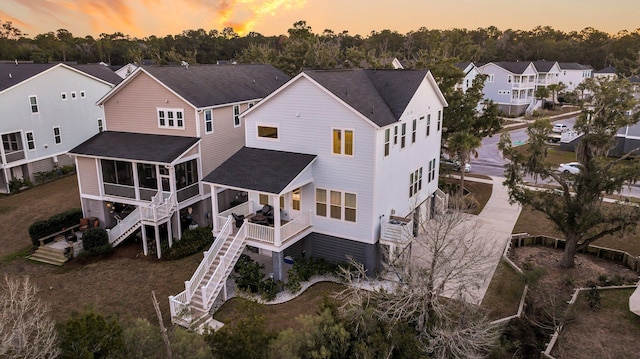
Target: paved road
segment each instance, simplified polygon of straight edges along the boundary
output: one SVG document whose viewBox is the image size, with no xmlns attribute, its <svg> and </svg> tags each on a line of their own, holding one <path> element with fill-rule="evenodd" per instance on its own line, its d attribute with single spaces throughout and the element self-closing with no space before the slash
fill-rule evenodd
<svg viewBox="0 0 640 359">
<path fill-rule="evenodd" d="M 487 137 L 483 139 L 481 146 L 478 150 L 478 157 L 471 160 L 472 169 L 471 172 L 474 173 L 497 177 L 504 177 L 504 166 L 507 161 L 502 156 L 501 152 L 498 150 L 497 145 L 500 139 L 499 134 L 492 137 Z M 526 133 L 526 129 L 519 129 L 510 131 L 512 142 L 525 142 L 529 139 Z M 623 188 L 621 195 L 640 198 L 640 182 L 631 186 Z M 554 121 L 554 123 L 563 123 L 567 125 L 571 131 L 575 123 L 576 117 Z M 525 178 L 526 181 L 535 184 L 541 184 L 542 182 L 533 178 Z"/>
</svg>

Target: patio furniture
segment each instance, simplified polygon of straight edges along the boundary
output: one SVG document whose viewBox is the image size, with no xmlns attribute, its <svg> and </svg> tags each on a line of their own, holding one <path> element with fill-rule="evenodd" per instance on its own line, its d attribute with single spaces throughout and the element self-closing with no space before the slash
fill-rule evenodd
<svg viewBox="0 0 640 359">
<path fill-rule="evenodd" d="M 274 224 L 274 219 L 273 208 L 271 205 L 265 204 L 261 210 L 256 211 L 256 216 L 261 215 L 265 217 L 266 221 L 266 225 L 270 224 Z"/>
<path fill-rule="evenodd" d="M 251 223 L 262 225 L 267 225 L 269 224 L 268 217 L 260 213 L 257 213 L 257 214 L 253 216 L 249 219 Z"/>
<path fill-rule="evenodd" d="M 238 228 L 242 227 L 245 218 L 244 215 L 238 215 L 234 213 L 232 213 L 232 215 L 235 221 L 235 225 L 237 229 Z"/>
</svg>

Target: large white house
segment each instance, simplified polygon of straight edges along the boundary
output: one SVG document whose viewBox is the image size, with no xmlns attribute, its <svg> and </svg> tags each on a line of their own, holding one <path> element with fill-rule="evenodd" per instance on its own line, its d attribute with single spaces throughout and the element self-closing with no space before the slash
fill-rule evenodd
<svg viewBox="0 0 640 359">
<path fill-rule="evenodd" d="M 581 83 L 587 78 L 592 77 L 593 68 L 588 65 L 584 65 L 577 63 L 559 63 L 560 71 L 558 78 L 558 81 L 563 83 L 567 86 L 566 91 L 570 92 L 575 90 L 577 86 Z"/>
<path fill-rule="evenodd" d="M 189 304 L 204 314 L 220 292 L 241 248 L 248 244 L 273 257 L 274 279 L 283 278 L 283 260 L 287 257 L 311 256 L 339 262 L 353 258 L 361 262 L 372 275 L 378 267 L 382 258 L 392 257 L 404 249 L 418 230 L 418 224 L 430 216 L 438 205 L 438 172 L 443 108 L 447 104 L 430 72 L 423 70 L 358 70 L 304 71 L 242 115 L 245 125 L 246 145 L 204 178 L 212 194 L 220 193 L 222 189 L 234 189 L 247 193 L 247 201 L 225 211 L 218 209 L 216 197 L 211 196 L 217 245 L 203 263 L 210 276 L 196 272 L 194 278 L 209 278 L 206 283 L 188 282 L 186 290 L 171 299 L 172 316 Z"/>
<path fill-rule="evenodd" d="M 0 150 L 0 193 L 8 193 L 10 189 L 9 183 L 15 179 L 36 181 L 36 174 L 51 171 L 58 167 L 73 164 L 73 160 L 66 156 L 67 151 L 99 132 L 103 126 L 104 111 L 95 103 L 122 79 L 106 67 L 98 65 L 37 64 L 29 63 L 0 63 L 0 132 L 2 143 Z"/>
</svg>

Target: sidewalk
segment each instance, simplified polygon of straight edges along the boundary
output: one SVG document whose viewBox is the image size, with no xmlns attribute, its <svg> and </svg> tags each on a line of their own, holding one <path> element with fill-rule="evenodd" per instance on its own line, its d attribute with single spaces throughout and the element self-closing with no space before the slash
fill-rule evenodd
<svg viewBox="0 0 640 359">
<path fill-rule="evenodd" d="M 457 256 L 462 261 L 467 261 L 469 265 L 457 265 L 456 273 L 448 273 L 448 268 L 441 268 L 442 275 L 449 277 L 451 289 L 445 291 L 445 296 L 454 296 L 457 288 L 462 284 L 465 288 L 465 300 L 479 305 L 482 301 L 497 267 L 501 260 L 504 249 L 521 212 L 521 207 L 517 204 L 511 205 L 509 201 L 508 190 L 502 183 L 505 179 L 501 177 L 493 177 L 489 179 L 468 177 L 464 180 L 492 184 L 492 193 L 488 201 L 480 214 L 476 216 L 470 215 L 446 236 L 453 238 L 458 238 L 468 244 L 467 249 L 448 248 L 455 254 L 450 257 L 442 257 L 453 262 Z M 423 245 L 416 244 L 412 249 L 412 257 L 419 262 L 425 260 L 427 266 L 432 256 L 427 244 Z M 429 238 L 425 235 L 422 243 L 429 243 Z M 446 247 L 441 248 L 446 251 Z"/>
</svg>

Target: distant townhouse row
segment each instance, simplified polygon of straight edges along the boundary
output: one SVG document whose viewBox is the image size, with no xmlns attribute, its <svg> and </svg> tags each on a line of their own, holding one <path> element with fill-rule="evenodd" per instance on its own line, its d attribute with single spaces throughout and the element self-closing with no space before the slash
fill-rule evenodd
<svg viewBox="0 0 640 359">
<path fill-rule="evenodd" d="M 461 63 L 456 65 L 466 74 L 460 86 L 464 91 L 471 85 L 474 79 L 479 73 L 487 76 L 484 89 L 484 99 L 492 101 L 497 104 L 502 112 L 508 115 L 518 115 L 531 112 L 541 106 L 541 101 L 535 97 L 535 92 L 538 87 L 544 87 L 562 82 L 566 87 L 565 91 L 572 91 L 587 78 L 595 75 L 611 77 L 610 69 L 604 69 L 595 73 L 591 66 L 574 63 L 563 63 L 541 60 L 540 61 L 492 62 L 481 64 L 476 64 L 469 62 Z"/>
</svg>

